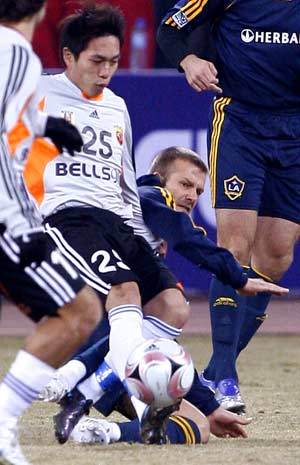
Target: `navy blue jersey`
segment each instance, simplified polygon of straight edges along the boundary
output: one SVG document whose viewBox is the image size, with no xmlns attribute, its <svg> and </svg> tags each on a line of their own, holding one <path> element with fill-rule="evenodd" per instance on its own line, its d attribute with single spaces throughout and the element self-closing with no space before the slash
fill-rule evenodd
<svg viewBox="0 0 300 465">
<path fill-rule="evenodd" d="M 208 21 L 214 21 L 214 29 L 215 43 L 217 51 L 216 66 L 220 83 L 224 97 L 230 97 L 241 103 L 270 109 L 288 111 L 300 111 L 300 4 L 297 0 L 181 0 L 170 10 L 163 21 L 158 34 L 158 40 L 160 47 L 177 67 L 189 52 L 184 38 L 197 26 Z"/>
<path fill-rule="evenodd" d="M 159 177 L 152 175 L 145 175 L 138 179 L 137 183 L 144 221 L 153 234 L 166 240 L 170 247 L 193 263 L 204 268 L 213 273 L 225 284 L 229 284 L 236 289 L 241 288 L 247 283 L 247 275 L 242 268 L 227 249 L 217 247 L 215 243 L 206 237 L 203 229 L 195 226 L 192 222 L 188 214 L 174 210 L 175 204 L 172 194 L 159 185 Z"/>
</svg>

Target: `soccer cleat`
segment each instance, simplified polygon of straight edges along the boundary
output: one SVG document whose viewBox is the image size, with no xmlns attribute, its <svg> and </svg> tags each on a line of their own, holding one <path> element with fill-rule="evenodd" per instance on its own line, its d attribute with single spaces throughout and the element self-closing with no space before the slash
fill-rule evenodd
<svg viewBox="0 0 300 465">
<path fill-rule="evenodd" d="M 60 401 L 61 411 L 53 417 L 55 434 L 56 438 L 60 444 L 65 443 L 68 439 L 73 429 L 77 424 L 81 418 L 85 415 L 89 414 L 90 407 L 92 406 L 92 400 L 88 400 L 75 388 L 67 395 Z"/>
<path fill-rule="evenodd" d="M 235 379 L 229 378 L 220 381 L 217 385 L 215 393 L 215 398 L 223 408 L 234 413 L 241 415 L 245 414 L 246 406 L 241 396 L 238 385 Z"/>
<path fill-rule="evenodd" d="M 30 465 L 28 461 L 25 458 L 21 450 L 18 440 L 17 419 L 13 419 L 0 425 L 0 465 Z"/>
<path fill-rule="evenodd" d="M 70 435 L 70 439 L 76 442 L 81 443 L 97 444 L 104 445 L 108 445 L 112 440 L 111 425 L 108 421 L 100 419 L 85 417 L 83 417 L 74 428 Z"/>
<path fill-rule="evenodd" d="M 167 440 L 166 435 L 166 428 L 168 419 L 171 414 L 179 408 L 179 403 L 178 403 L 162 408 L 156 408 L 151 405 L 147 406 L 143 414 L 140 425 L 141 442 L 145 444 L 154 444 L 161 445 L 166 444 Z"/>
<path fill-rule="evenodd" d="M 58 372 L 57 372 L 49 382 L 43 389 L 39 395 L 39 400 L 46 402 L 58 402 L 68 393 L 69 389 L 68 383 L 64 377 Z"/>
<path fill-rule="evenodd" d="M 214 394 L 216 390 L 216 387 L 215 382 L 204 377 L 204 372 L 201 372 L 199 375 L 199 379 L 202 385 L 209 388 Z"/>
</svg>

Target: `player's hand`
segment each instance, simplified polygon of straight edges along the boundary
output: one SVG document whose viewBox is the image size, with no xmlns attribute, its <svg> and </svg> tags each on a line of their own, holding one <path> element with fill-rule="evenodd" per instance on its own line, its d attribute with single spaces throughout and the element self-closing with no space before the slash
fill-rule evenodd
<svg viewBox="0 0 300 465">
<path fill-rule="evenodd" d="M 217 71 L 213 63 L 199 58 L 196 55 L 190 54 L 183 59 L 180 64 L 185 73 L 186 78 L 189 84 L 192 88 L 198 92 L 205 90 L 213 91 L 220 94 L 224 91 L 218 86 L 219 82 L 217 75 Z"/>
<path fill-rule="evenodd" d="M 238 289 L 238 293 L 242 295 L 248 296 L 255 295 L 258 293 L 265 292 L 280 296 L 285 295 L 289 293 L 289 289 L 276 285 L 276 284 L 264 281 L 263 279 L 249 278 L 247 282 L 243 288 Z"/>
<path fill-rule="evenodd" d="M 71 156 L 74 156 L 74 151 L 78 152 L 82 149 L 83 142 L 82 138 L 76 127 L 71 124 L 63 118 L 49 116 L 47 120 L 45 132 L 45 137 L 49 137 L 62 154 L 63 149 L 67 150 Z"/>
<path fill-rule="evenodd" d="M 210 432 L 218 437 L 224 438 L 231 437 L 235 438 L 240 437 L 247 438 L 247 433 L 243 427 L 251 423 L 252 419 L 237 415 L 224 409 L 220 407 L 211 414 L 207 416 L 207 418 L 210 424 Z"/>
<path fill-rule="evenodd" d="M 16 256 L 18 256 L 20 265 L 24 267 L 28 266 L 34 262 L 39 264 L 45 259 L 47 244 L 47 236 L 42 227 L 29 230 L 25 232 L 21 235 L 16 237 L 12 237 L 6 232 L 3 237 L 7 240 L 14 241 L 17 248 L 12 249 L 15 251 Z"/>
</svg>

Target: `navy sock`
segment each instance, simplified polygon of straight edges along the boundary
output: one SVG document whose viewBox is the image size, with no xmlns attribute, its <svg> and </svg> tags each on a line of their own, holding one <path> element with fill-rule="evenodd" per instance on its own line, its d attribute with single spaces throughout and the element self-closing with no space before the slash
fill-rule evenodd
<svg viewBox="0 0 300 465">
<path fill-rule="evenodd" d="M 237 356 L 247 346 L 249 342 L 257 331 L 267 316 L 265 312 L 271 298 L 271 294 L 267 293 L 261 293 L 254 296 L 250 296 L 246 298 L 245 314 L 241 329 L 237 347 Z M 262 276 L 251 268 L 250 268 L 247 275 L 251 278 L 262 278 Z"/>
<path fill-rule="evenodd" d="M 235 364 L 237 345 L 244 313 L 245 297 L 239 296 L 232 287 L 224 284 L 214 277 L 211 284 L 210 293 L 210 310 L 212 334 L 213 355 L 207 367 L 204 372 L 204 377 L 214 380 L 217 384 L 220 380 L 231 378 L 238 380 L 238 377 Z"/>
<path fill-rule="evenodd" d="M 196 444 L 201 442 L 201 437 L 200 432 L 197 425 L 191 420 L 187 418 L 180 416 L 171 416 L 167 424 L 167 435 L 168 441 L 172 444 Z M 138 419 L 128 422 L 118 423 L 121 433 L 120 441 L 125 442 L 141 442 L 140 431 L 140 424 Z"/>
<path fill-rule="evenodd" d="M 139 419 L 135 419 L 135 420 L 119 423 L 117 423 L 120 428 L 121 434 L 120 441 L 123 442 L 141 442 L 140 429 L 140 424 Z"/>
<path fill-rule="evenodd" d="M 109 350 L 109 336 L 106 336 L 100 340 L 95 344 L 83 352 L 74 357 L 75 360 L 78 360 L 84 364 L 86 368 L 87 372 L 84 379 L 88 378 L 92 374 L 95 372 L 104 359 Z"/>
</svg>

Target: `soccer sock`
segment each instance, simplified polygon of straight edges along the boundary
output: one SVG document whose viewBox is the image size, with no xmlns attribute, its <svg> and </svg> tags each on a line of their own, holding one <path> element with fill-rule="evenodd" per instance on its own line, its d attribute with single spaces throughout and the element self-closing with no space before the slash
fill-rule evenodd
<svg viewBox="0 0 300 465">
<path fill-rule="evenodd" d="M 136 305 L 122 305 L 109 310 L 109 320 L 111 329 L 109 342 L 110 346 L 110 353 L 111 365 L 113 369 L 118 375 L 121 381 L 123 381 L 125 377 L 125 369 L 128 358 L 134 348 L 145 341 L 142 335 L 142 330 L 143 314 L 141 308 Z"/>
<path fill-rule="evenodd" d="M 68 391 L 71 391 L 77 384 L 81 379 L 85 377 L 86 373 L 86 369 L 85 364 L 78 360 L 75 359 L 70 361 L 66 364 L 61 367 L 57 370 L 57 374 L 62 376 L 66 382 L 68 386 Z"/>
<path fill-rule="evenodd" d="M 51 367 L 26 351 L 22 350 L 18 352 L 15 360 L 0 386 L 0 423 L 4 423 L 11 418 L 18 418 L 37 397 L 41 390 L 50 380 L 55 370 Z"/>
<path fill-rule="evenodd" d="M 118 399 L 120 395 L 124 393 L 125 389 L 123 384 L 118 377 L 113 371 L 106 361 L 103 361 L 98 367 L 96 371 L 92 375 L 77 386 L 77 389 L 84 395 L 86 399 L 92 399 L 94 404 L 102 397 L 104 393 L 111 393 L 112 397 L 116 398 Z"/>
<path fill-rule="evenodd" d="M 174 339 L 182 334 L 182 330 L 170 325 L 155 317 L 151 316 L 147 316 L 143 318 L 142 332 L 144 339 L 161 338 Z"/>
<path fill-rule="evenodd" d="M 220 380 L 231 378 L 237 380 L 238 377 L 235 365 L 237 340 L 240 331 L 240 327 L 243 315 L 245 298 L 239 296 L 232 287 L 224 284 L 214 277 L 212 280 L 210 291 L 210 311 L 212 334 L 213 354 L 213 358 L 205 370 L 203 375 L 208 379 L 214 379 L 217 384 Z"/>
<path fill-rule="evenodd" d="M 96 343 L 83 352 L 82 352 L 72 359 L 78 361 L 85 365 L 86 373 L 85 377 L 88 377 L 95 372 L 104 359 L 109 350 L 109 334 L 101 339 Z"/>
<path fill-rule="evenodd" d="M 271 293 L 261 293 L 254 296 L 247 296 L 246 301 L 245 313 L 240 333 L 237 348 L 237 356 L 248 344 L 261 325 L 267 317 L 267 315 L 265 312 L 271 298 Z M 272 282 L 272 280 L 266 276 L 262 275 L 257 271 L 250 268 L 248 271 L 249 278 L 261 278 L 267 281 Z"/>
<path fill-rule="evenodd" d="M 166 431 L 168 440 L 171 444 L 186 444 L 190 445 L 200 443 L 201 441 L 201 437 L 199 429 L 195 422 L 185 417 L 180 416 L 176 415 L 171 415 L 167 423 Z M 120 429 L 121 433 L 119 441 L 124 442 L 141 442 L 140 429 L 140 424 L 138 419 L 128 422 L 117 423 Z"/>
</svg>

